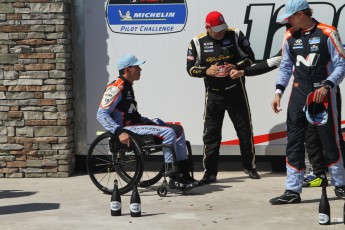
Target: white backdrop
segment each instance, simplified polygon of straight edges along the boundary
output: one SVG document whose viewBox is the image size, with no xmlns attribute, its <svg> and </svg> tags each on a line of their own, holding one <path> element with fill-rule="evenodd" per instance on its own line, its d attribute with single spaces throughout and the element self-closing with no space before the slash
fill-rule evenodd
<svg viewBox="0 0 345 230">
<path fill-rule="evenodd" d="M 222 12 L 229 27 L 237 27 L 244 33 L 248 35 L 257 60 L 268 58 L 263 53 L 271 48 L 269 55 L 274 55 L 281 47 L 284 29 L 281 29 L 274 34 L 269 35 L 268 31 L 275 23 L 271 21 L 273 14 L 283 14 L 285 0 L 244 0 L 240 1 L 208 0 L 187 0 L 188 14 L 186 26 L 181 32 L 168 34 L 146 35 L 121 34 L 112 32 L 107 25 L 106 16 L 106 1 L 84 0 L 85 41 L 86 96 L 87 141 L 89 145 L 95 137 L 96 131 L 103 130 L 96 119 L 96 113 L 104 88 L 119 75 L 116 66 L 118 58 L 124 54 L 133 54 L 147 62 L 142 66 L 142 76 L 140 81 L 134 83 L 134 87 L 139 107 L 139 112 L 143 115 L 151 118 L 158 117 L 166 121 L 178 121 L 183 125 L 188 139 L 195 146 L 202 145 L 204 99 L 204 80 L 189 77 L 186 71 L 186 56 L 188 44 L 193 37 L 205 31 L 204 24 L 205 17 L 208 12 L 215 10 Z M 283 111 L 278 115 L 273 113 L 270 105 L 274 95 L 276 70 L 268 74 L 246 79 L 247 90 L 251 107 L 254 135 L 262 135 L 285 130 L 286 109 L 288 93 L 284 96 L 282 105 Z M 334 1 L 323 1 L 323 4 L 311 4 L 316 19 L 327 24 L 332 24 L 336 12 L 340 11 L 338 27 L 341 36 L 345 41 L 345 10 L 339 10 L 345 5 L 343 1 L 338 0 Z M 223 141 L 233 140 L 237 138 L 230 119 L 226 116 L 224 120 L 223 131 Z M 283 139 L 259 144 L 263 147 L 276 145 L 282 147 L 287 140 Z M 270 151 L 257 151 L 258 154 L 277 155 L 283 155 L 282 149 Z M 273 36 L 272 43 L 266 45 L 266 40 Z M 309 1 L 310 3 L 319 1 Z M 251 6 L 250 11 L 247 6 Z"/>
</svg>

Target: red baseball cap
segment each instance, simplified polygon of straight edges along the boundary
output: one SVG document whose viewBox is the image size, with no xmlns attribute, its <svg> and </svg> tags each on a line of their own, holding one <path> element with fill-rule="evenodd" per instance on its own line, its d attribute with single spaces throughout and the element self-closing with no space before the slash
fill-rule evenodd
<svg viewBox="0 0 345 230">
<path fill-rule="evenodd" d="M 206 23 L 205 21 L 206 26 L 210 26 L 212 31 L 215 32 L 219 32 L 223 30 L 228 28 L 228 26 L 225 21 L 223 16 L 220 12 L 216 11 L 211 11 L 206 17 Z"/>
</svg>

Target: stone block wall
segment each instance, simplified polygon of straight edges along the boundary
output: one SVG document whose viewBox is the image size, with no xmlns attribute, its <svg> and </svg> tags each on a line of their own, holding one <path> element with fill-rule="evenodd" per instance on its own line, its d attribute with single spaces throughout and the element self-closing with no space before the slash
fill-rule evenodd
<svg viewBox="0 0 345 230">
<path fill-rule="evenodd" d="M 0 0 L 0 177 L 66 177 L 73 173 L 75 160 L 74 139 L 74 127 L 72 61 L 71 18 L 71 0 Z"/>
</svg>

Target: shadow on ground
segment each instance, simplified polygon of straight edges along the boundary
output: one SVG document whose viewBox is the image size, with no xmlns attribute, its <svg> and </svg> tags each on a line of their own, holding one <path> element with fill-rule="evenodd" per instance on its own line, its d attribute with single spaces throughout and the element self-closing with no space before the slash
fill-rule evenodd
<svg viewBox="0 0 345 230">
<path fill-rule="evenodd" d="M 27 204 L 12 205 L 4 206 L 0 206 L 0 215 L 14 214 L 21 213 L 32 212 L 41 211 L 45 211 L 50 210 L 59 209 L 60 205 L 61 204 L 55 203 L 29 203 Z"/>
<path fill-rule="evenodd" d="M 13 198 L 28 196 L 30 196 L 35 194 L 38 192 L 28 192 L 21 190 L 0 190 L 0 199 Z"/>
</svg>

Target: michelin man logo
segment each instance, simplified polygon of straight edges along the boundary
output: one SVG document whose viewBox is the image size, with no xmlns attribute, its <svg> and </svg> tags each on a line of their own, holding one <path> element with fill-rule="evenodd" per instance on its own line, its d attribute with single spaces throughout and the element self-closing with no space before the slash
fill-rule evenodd
<svg viewBox="0 0 345 230">
<path fill-rule="evenodd" d="M 122 20 L 132 20 L 132 17 L 130 15 L 130 11 L 126 11 L 126 13 L 127 14 L 123 15 L 120 9 L 119 12 L 119 16 L 120 16 Z"/>
</svg>

